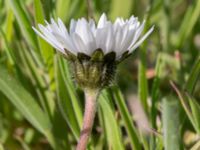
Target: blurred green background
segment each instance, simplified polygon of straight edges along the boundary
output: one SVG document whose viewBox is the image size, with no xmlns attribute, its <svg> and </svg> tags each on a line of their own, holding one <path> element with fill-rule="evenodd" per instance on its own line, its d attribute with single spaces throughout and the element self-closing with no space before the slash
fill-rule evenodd
<svg viewBox="0 0 200 150">
<path fill-rule="evenodd" d="M 170 150 L 187 149 L 196 150 L 200 149 L 200 86 L 199 82 L 200 68 L 200 0 L 98 0 L 90 0 L 91 10 L 96 21 L 104 11 L 113 22 L 118 17 L 129 18 L 131 15 L 138 16 L 139 20 L 146 20 L 145 31 L 155 24 L 154 31 L 141 47 L 135 51 L 131 56 L 118 66 L 116 81 L 112 86 L 103 90 L 99 100 L 99 107 L 88 149 L 103 150 L 129 150 L 133 149 L 138 150 L 142 149 L 147 150 Z M 47 43 L 36 35 L 32 29 L 32 25 L 37 27 L 38 22 L 44 24 L 44 20 L 49 21 L 51 17 L 55 19 L 60 17 L 68 27 L 71 18 L 88 17 L 88 1 L 80 0 L 0 0 L 0 150 L 70 150 L 75 148 L 80 132 L 83 114 L 84 104 L 84 98 L 83 93 L 79 87 L 75 84 L 67 61 L 61 56 Z"/>
</svg>

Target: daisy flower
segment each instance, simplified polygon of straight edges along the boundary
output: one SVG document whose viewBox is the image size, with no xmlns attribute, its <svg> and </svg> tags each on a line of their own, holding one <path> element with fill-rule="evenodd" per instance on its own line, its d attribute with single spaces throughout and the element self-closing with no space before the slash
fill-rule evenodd
<svg viewBox="0 0 200 150">
<path fill-rule="evenodd" d="M 129 19 L 125 20 L 121 18 L 117 18 L 114 23 L 108 20 L 105 14 L 103 13 L 100 18 L 97 24 L 95 24 L 95 21 L 91 19 L 88 21 L 84 18 L 78 19 L 77 21 L 73 19 L 71 20 L 69 30 L 65 26 L 63 22 L 59 18 L 57 22 L 52 18 L 50 23 L 46 21 L 46 25 L 38 25 L 39 30 L 33 27 L 34 31 L 66 57 L 66 58 L 72 62 L 74 70 L 74 76 L 78 84 L 83 88 L 96 89 L 100 89 L 112 83 L 116 68 L 117 64 L 128 56 L 150 35 L 154 28 L 155 27 L 150 28 L 147 33 L 142 36 L 141 35 L 144 28 L 145 22 L 140 23 L 136 17 L 132 16 Z"/>
<path fill-rule="evenodd" d="M 81 133 L 79 141 L 76 150 L 85 150 L 86 148 L 90 133 L 91 133 L 95 115 L 97 106 L 97 100 L 100 90 L 106 86 L 110 85 L 114 77 L 117 64 L 132 53 L 152 32 L 154 28 L 150 28 L 142 37 L 141 35 L 144 28 L 145 22 L 140 23 L 136 17 L 132 16 L 129 19 L 125 20 L 121 18 L 117 18 L 114 23 L 108 20 L 105 14 L 102 14 L 97 24 L 92 19 L 88 21 L 84 18 L 76 20 L 71 19 L 69 31 L 65 26 L 61 19 L 58 19 L 57 22 L 52 18 L 50 23 L 46 21 L 46 25 L 39 24 L 38 27 L 40 29 L 33 28 L 36 33 L 50 44 L 65 56 L 71 63 L 73 67 L 75 79 L 79 86 L 83 88 L 85 95 L 85 110 L 83 124 Z"/>
<path fill-rule="evenodd" d="M 104 55 L 113 52 L 116 54 L 115 60 L 120 60 L 125 52 L 129 54 L 133 52 L 150 34 L 153 31 L 154 27 L 150 28 L 145 35 L 141 36 L 142 32 L 144 28 L 145 22 L 140 23 L 136 17 L 132 16 L 129 19 L 125 20 L 121 18 L 117 18 L 114 23 L 108 20 L 104 12 L 100 18 L 97 24 L 92 19 L 88 21 L 84 18 L 79 19 L 77 20 L 71 19 L 69 31 L 65 26 L 63 22 L 59 18 L 57 22 L 52 18 L 49 24 L 46 20 L 46 25 L 38 24 L 39 30 L 33 27 L 34 31 L 41 37 L 59 51 L 65 55 L 67 55 L 70 53 L 76 56 L 80 53 L 82 53 L 90 57 L 97 49 L 101 49 Z"/>
</svg>

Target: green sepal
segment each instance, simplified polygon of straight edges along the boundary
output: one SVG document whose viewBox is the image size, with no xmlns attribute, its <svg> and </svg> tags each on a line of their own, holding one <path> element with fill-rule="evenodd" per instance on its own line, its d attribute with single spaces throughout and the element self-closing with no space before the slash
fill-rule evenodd
<svg viewBox="0 0 200 150">
<path fill-rule="evenodd" d="M 61 54 L 64 55 L 65 58 L 71 61 L 75 61 L 76 60 L 76 56 L 66 49 L 63 50 L 65 50 L 65 54 Z"/>
<path fill-rule="evenodd" d="M 95 50 L 91 56 L 91 61 L 103 61 L 104 57 L 104 54 L 102 50 L 100 49 L 96 49 L 98 50 Z"/>
<path fill-rule="evenodd" d="M 131 52 L 130 54 L 128 50 L 124 52 L 121 57 L 118 61 L 116 61 L 117 64 L 121 63 L 124 59 L 128 58 L 131 54 Z"/>
<path fill-rule="evenodd" d="M 87 60 L 88 62 L 91 58 L 91 57 L 83 53 L 79 53 L 78 52 L 77 57 L 80 62 Z"/>
<path fill-rule="evenodd" d="M 110 52 L 104 56 L 104 62 L 106 63 L 115 62 L 116 57 L 116 53 L 112 51 L 113 52 Z"/>
</svg>

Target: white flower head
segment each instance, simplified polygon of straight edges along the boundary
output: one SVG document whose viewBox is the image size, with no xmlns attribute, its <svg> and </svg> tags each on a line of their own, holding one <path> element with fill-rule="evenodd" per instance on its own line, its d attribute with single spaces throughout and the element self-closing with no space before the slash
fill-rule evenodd
<svg viewBox="0 0 200 150">
<path fill-rule="evenodd" d="M 46 20 L 46 26 L 38 24 L 39 30 L 33 27 L 34 31 L 41 37 L 49 43 L 55 48 L 59 51 L 65 55 L 67 51 L 76 56 L 80 53 L 83 53 L 89 56 L 91 56 L 97 49 L 101 49 L 105 55 L 111 52 L 115 52 L 116 56 L 114 59 L 119 60 L 125 52 L 131 53 L 150 35 L 154 28 L 154 27 L 150 28 L 146 34 L 142 36 L 141 35 L 144 28 L 145 22 L 140 23 L 136 17 L 132 16 L 129 19 L 125 20 L 121 18 L 117 18 L 114 23 L 108 20 L 105 14 L 103 13 L 99 20 L 97 26 L 92 19 L 88 21 L 84 18 L 78 19 L 77 21 L 73 19 L 71 20 L 69 29 L 68 31 L 64 24 L 59 18 L 57 22 L 51 18 L 51 22 L 49 24 Z"/>
</svg>

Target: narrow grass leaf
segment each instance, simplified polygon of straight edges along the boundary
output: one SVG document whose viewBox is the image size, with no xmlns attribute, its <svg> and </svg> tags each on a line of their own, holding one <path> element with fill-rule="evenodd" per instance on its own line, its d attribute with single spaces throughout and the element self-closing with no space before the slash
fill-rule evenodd
<svg viewBox="0 0 200 150">
<path fill-rule="evenodd" d="M 53 142 L 53 137 L 51 133 L 50 132 L 51 128 L 51 124 L 46 115 L 41 109 L 34 98 L 23 88 L 19 82 L 9 75 L 9 73 L 2 67 L 0 67 L 0 90 L 10 101 L 23 115 L 37 130 L 44 134 L 52 145 L 54 145 Z"/>
<path fill-rule="evenodd" d="M 80 129 L 79 125 L 77 121 L 76 117 L 71 100 L 71 99 L 68 92 L 67 88 L 68 84 L 64 78 L 65 78 L 65 73 L 63 69 L 65 67 L 63 63 L 63 62 L 59 56 L 57 58 L 55 74 L 56 78 L 56 82 L 58 103 L 59 107 L 64 118 L 68 125 L 72 131 L 72 132 L 77 140 L 78 140 Z"/>
<path fill-rule="evenodd" d="M 182 105 L 182 106 L 184 109 L 186 113 L 194 128 L 196 128 L 194 120 L 192 114 L 191 110 L 189 106 L 188 100 L 184 98 L 187 98 L 187 96 L 182 93 L 184 92 L 182 92 L 175 86 L 176 85 L 171 82 L 171 84 L 173 88 L 176 92 Z"/>
<path fill-rule="evenodd" d="M 131 0 L 122 0 L 124 1 L 118 0 L 112 0 L 111 3 L 110 14 L 109 14 L 111 18 L 112 19 L 114 20 L 115 18 L 121 16 L 119 17 L 123 17 L 125 18 L 129 17 L 131 11 L 134 6 L 133 5 L 133 1 Z"/>
<path fill-rule="evenodd" d="M 101 94 L 99 99 L 100 109 L 101 109 L 103 114 L 103 118 L 105 125 L 107 140 L 110 148 L 113 149 L 120 150 L 124 150 L 124 147 L 122 141 L 121 134 L 118 127 L 119 126 L 114 115 L 114 113 L 109 105 L 109 101 L 105 95 L 103 94 Z"/>
<path fill-rule="evenodd" d="M 12 38 L 13 34 L 13 25 L 14 15 L 12 10 L 10 8 L 7 15 L 6 26 L 6 37 L 8 42 L 10 42 Z"/>
<path fill-rule="evenodd" d="M 114 98 L 119 110 L 125 125 L 125 127 L 130 138 L 131 146 L 132 144 L 132 149 L 135 149 L 140 150 L 141 148 L 141 147 L 139 139 L 138 134 L 136 131 L 136 129 L 133 123 L 132 117 L 131 116 L 125 103 L 125 101 L 123 97 L 121 92 L 120 91 L 117 87 L 113 87 L 112 90 Z"/>
<path fill-rule="evenodd" d="M 80 106 L 78 97 L 76 92 L 75 89 L 72 77 L 72 75 L 69 68 L 69 64 L 62 58 L 60 58 L 59 61 L 59 67 L 62 69 L 60 70 L 64 81 L 65 81 L 65 87 L 69 95 L 68 95 L 70 100 L 73 107 L 74 113 L 75 111 L 75 116 L 77 120 L 79 127 L 80 128 L 82 124 L 83 117 L 83 113 Z"/>
<path fill-rule="evenodd" d="M 31 22 L 28 17 L 27 14 L 21 5 L 20 1 L 18 0 L 10 0 L 9 3 L 10 1 L 9 5 L 10 4 L 16 18 L 18 23 L 19 23 L 20 27 L 21 30 L 23 34 L 25 39 L 31 47 L 35 49 L 35 50 L 39 50 L 38 49 L 36 36 L 31 27 Z"/>
<path fill-rule="evenodd" d="M 37 85 L 37 86 L 40 90 L 41 96 L 42 94 L 43 99 L 40 101 L 43 107 L 43 108 L 48 115 L 49 118 L 52 118 L 54 112 L 55 106 L 55 104 L 52 93 L 44 77 L 45 75 L 43 71 L 41 74 L 40 69 L 41 69 L 35 61 L 33 54 L 32 54 L 24 48 L 21 49 L 21 50 L 25 59 L 25 63 L 27 63 L 28 67 L 28 68 L 32 74 L 35 81 Z M 45 89 L 47 90 L 44 90 Z"/>
<path fill-rule="evenodd" d="M 190 106 L 192 115 L 194 120 L 193 123 L 194 121 L 196 132 L 199 133 L 200 133 L 200 107 L 196 100 L 191 96 L 187 94 L 188 102 Z"/>
<path fill-rule="evenodd" d="M 193 93 L 194 89 L 198 79 L 199 79 L 200 75 L 200 56 L 196 61 L 192 69 L 188 79 L 185 86 L 185 89 L 191 94 Z"/>
<path fill-rule="evenodd" d="M 200 1 L 194 1 L 196 2 L 192 3 L 192 8 L 190 7 L 189 6 L 186 12 L 185 16 L 183 20 L 182 27 L 181 25 L 180 29 L 177 39 L 178 39 L 177 46 L 178 47 L 180 47 L 188 37 L 191 33 L 193 29 L 195 24 L 197 23 L 200 13 Z"/>
<path fill-rule="evenodd" d="M 70 6 L 70 0 L 58 0 L 56 4 L 56 10 L 58 17 L 59 17 L 63 20 L 66 21 L 68 19 L 68 15 L 70 15 L 65 11 L 68 10 L 69 10 Z"/>
<path fill-rule="evenodd" d="M 148 112 L 147 98 L 148 94 L 148 85 L 146 75 L 146 49 L 144 48 L 146 46 L 143 46 L 143 48 L 139 51 L 140 57 L 139 67 L 138 78 L 138 94 L 144 109 L 147 114 Z"/>
</svg>

